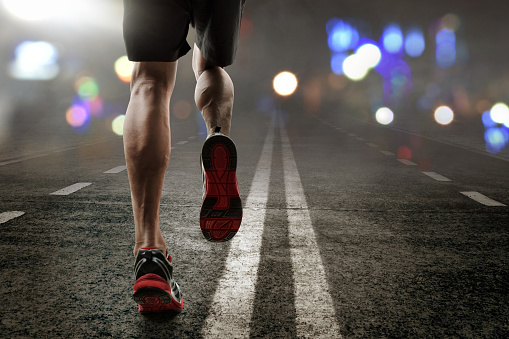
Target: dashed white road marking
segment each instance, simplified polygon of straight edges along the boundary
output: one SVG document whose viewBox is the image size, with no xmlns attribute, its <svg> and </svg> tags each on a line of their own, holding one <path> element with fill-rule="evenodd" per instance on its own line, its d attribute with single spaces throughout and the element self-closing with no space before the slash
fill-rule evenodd
<svg viewBox="0 0 509 339">
<path fill-rule="evenodd" d="M 106 171 L 102 173 L 111 174 L 116 174 L 121 172 L 127 169 L 127 166 L 123 165 L 124 166 L 118 166 L 107 171 Z"/>
<path fill-rule="evenodd" d="M 356 137 L 356 139 L 360 141 L 364 141 L 365 139 L 361 137 Z"/>
<path fill-rule="evenodd" d="M 406 165 L 410 165 L 412 166 L 417 165 L 417 164 L 409 160 L 405 159 L 397 159 L 397 160 Z"/>
<path fill-rule="evenodd" d="M 283 126 L 281 133 L 284 180 L 289 228 L 290 250 L 292 262 L 296 316 L 297 338 L 341 338 L 339 327 L 337 322 L 334 308 L 327 281 L 324 267 L 318 247 L 301 181 L 287 134 Z"/>
<path fill-rule="evenodd" d="M 348 133 L 348 137 L 349 136 L 355 137 L 357 135 L 353 133 Z"/>
<path fill-rule="evenodd" d="M 196 138 L 196 136 L 192 136 L 188 137 L 188 139 L 192 140 Z"/>
<path fill-rule="evenodd" d="M 379 146 L 373 143 L 366 143 L 366 145 L 368 145 L 370 147 L 376 148 Z"/>
<path fill-rule="evenodd" d="M 231 245 L 224 272 L 216 290 L 209 312 L 202 330 L 203 338 L 249 338 L 258 270 L 268 195 L 274 137 L 274 123 L 268 132 L 244 208 L 243 215 L 243 222 L 238 234 L 230 241 Z"/>
<path fill-rule="evenodd" d="M 386 155 L 391 156 L 395 155 L 395 154 L 389 151 L 384 150 L 380 150 L 380 152 Z"/>
<path fill-rule="evenodd" d="M 425 172 L 423 171 L 422 173 L 438 181 L 450 181 L 452 180 L 435 172 Z"/>
<path fill-rule="evenodd" d="M 176 143 L 178 144 L 176 145 L 182 145 L 188 143 L 188 141 L 181 141 Z"/>
<path fill-rule="evenodd" d="M 9 212 L 4 212 L 0 213 L 0 224 L 6 223 L 6 222 L 21 216 L 25 214 L 25 212 L 19 211 L 7 211 Z"/>
<path fill-rule="evenodd" d="M 93 183 L 78 183 L 71 185 L 60 190 L 59 190 L 49 194 L 51 195 L 68 195 L 73 193 L 79 190 L 92 184 Z"/>
<path fill-rule="evenodd" d="M 504 204 L 494 200 L 478 192 L 474 191 L 470 191 L 468 192 L 459 192 L 462 194 L 475 201 L 487 206 L 508 206 Z"/>
</svg>

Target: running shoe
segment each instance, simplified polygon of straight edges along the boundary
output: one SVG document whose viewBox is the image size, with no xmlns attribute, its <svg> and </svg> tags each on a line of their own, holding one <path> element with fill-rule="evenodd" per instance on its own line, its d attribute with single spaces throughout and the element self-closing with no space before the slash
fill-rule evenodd
<svg viewBox="0 0 509 339">
<path fill-rule="evenodd" d="M 234 142 L 227 136 L 220 132 L 220 127 L 216 127 L 215 132 L 208 136 L 203 146 L 201 154 L 201 160 L 203 180 L 203 194 L 202 205 L 200 213 L 200 227 L 205 238 L 210 241 L 217 242 L 230 240 L 236 233 L 240 226 L 242 218 L 242 206 L 238 188 L 236 173 L 237 163 L 237 152 Z"/>
<path fill-rule="evenodd" d="M 139 311 L 143 313 L 160 312 L 171 310 L 179 312 L 183 309 L 183 300 L 179 285 L 173 280 L 173 266 L 171 262 L 171 255 L 165 257 L 163 250 L 154 248 L 143 248 L 138 251 L 136 258 L 134 271 L 136 279 L 134 287 L 133 299 L 139 304 Z"/>
</svg>

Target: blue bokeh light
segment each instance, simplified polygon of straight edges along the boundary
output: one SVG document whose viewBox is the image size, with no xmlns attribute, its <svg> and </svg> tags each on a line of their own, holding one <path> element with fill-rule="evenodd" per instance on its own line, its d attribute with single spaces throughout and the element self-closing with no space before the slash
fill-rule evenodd
<svg viewBox="0 0 509 339">
<path fill-rule="evenodd" d="M 500 150 L 504 148 L 509 141 L 509 131 L 505 128 L 491 127 L 486 130 L 485 133 L 486 148 L 488 152 L 492 153 L 496 153 L 500 152 Z"/>
<path fill-rule="evenodd" d="M 344 60 L 348 57 L 348 55 L 343 53 L 337 53 L 332 55 L 331 60 L 331 69 L 334 73 L 338 75 L 342 75 L 344 74 L 343 69 L 343 64 Z"/>
<path fill-rule="evenodd" d="M 488 110 L 489 111 L 485 111 L 482 115 L 482 121 L 485 128 L 489 128 L 492 127 L 497 126 L 497 124 L 491 117 L 491 112 Z"/>
<path fill-rule="evenodd" d="M 357 30 L 349 24 L 341 20 L 337 19 L 331 19 L 327 25 L 328 39 L 328 44 L 330 49 L 334 52 L 344 52 L 348 50 L 356 47 L 359 40 L 359 34 Z"/>
<path fill-rule="evenodd" d="M 388 52 L 392 54 L 398 54 L 402 51 L 403 45 L 403 36 L 402 32 L 400 28 L 397 24 L 392 24 L 387 26 L 382 36 L 382 42 L 384 49 Z"/>
<path fill-rule="evenodd" d="M 412 57 L 417 57 L 421 56 L 425 49 L 425 41 L 424 36 L 422 30 L 416 28 L 409 31 L 406 37 L 405 42 L 405 50 L 408 55 Z"/>
<path fill-rule="evenodd" d="M 452 66 L 456 60 L 456 38 L 455 34 L 452 30 L 446 29 L 442 29 L 436 36 L 436 61 L 439 66 L 443 68 L 447 68 Z"/>
</svg>

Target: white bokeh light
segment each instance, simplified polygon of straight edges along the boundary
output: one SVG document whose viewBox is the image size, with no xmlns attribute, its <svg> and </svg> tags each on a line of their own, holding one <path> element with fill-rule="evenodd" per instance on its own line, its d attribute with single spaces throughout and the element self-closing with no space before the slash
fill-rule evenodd
<svg viewBox="0 0 509 339">
<path fill-rule="evenodd" d="M 493 121 L 497 123 L 502 124 L 509 125 L 509 108 L 506 104 L 502 103 L 498 103 L 494 105 L 490 111 L 490 116 Z"/>
<path fill-rule="evenodd" d="M 112 129 L 114 133 L 120 136 L 124 135 L 123 134 L 123 129 L 125 117 L 125 115 L 118 115 L 112 122 Z"/>
<path fill-rule="evenodd" d="M 346 76 L 350 79 L 356 81 L 362 80 L 367 74 L 369 70 L 365 62 L 357 54 L 353 54 L 345 59 L 343 63 L 343 71 Z"/>
<path fill-rule="evenodd" d="M 439 124 L 446 125 L 452 122 L 454 117 L 454 113 L 453 113 L 452 109 L 447 106 L 441 106 L 436 109 L 434 114 L 435 118 L 435 119 Z"/>
<path fill-rule="evenodd" d="M 65 5 L 67 1 L 63 0 L 47 0 L 43 1 L 37 0 L 2 0 L 3 4 L 7 11 L 13 15 L 21 19 L 31 21 L 35 21 L 47 19 L 53 16 L 60 14 L 62 9 Z"/>
<path fill-rule="evenodd" d="M 58 63 L 58 50 L 51 44 L 44 41 L 25 41 L 18 45 L 15 51 L 15 59 L 10 65 L 9 71 L 11 76 L 16 79 L 29 80 L 47 80 L 55 78 L 58 74 L 60 70 Z"/>
<path fill-rule="evenodd" d="M 296 89 L 298 84 L 297 78 L 293 73 L 284 71 L 280 73 L 274 78 L 273 83 L 274 90 L 280 95 L 285 96 L 291 95 Z"/>
<path fill-rule="evenodd" d="M 356 54 L 365 65 L 366 67 L 371 68 L 376 67 L 380 61 L 382 56 L 380 49 L 375 45 L 373 44 L 365 44 L 363 45 L 357 49 Z"/>
<path fill-rule="evenodd" d="M 375 115 L 377 122 L 383 125 L 385 125 L 389 124 L 393 121 L 394 117 L 393 113 L 390 109 L 386 107 L 383 107 L 378 109 Z"/>
</svg>

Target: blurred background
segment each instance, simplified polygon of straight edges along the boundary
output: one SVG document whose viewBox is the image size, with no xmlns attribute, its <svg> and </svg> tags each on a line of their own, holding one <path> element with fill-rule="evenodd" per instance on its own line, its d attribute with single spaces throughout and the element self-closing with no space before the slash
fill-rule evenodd
<svg viewBox="0 0 509 339">
<path fill-rule="evenodd" d="M 284 70 L 295 74 L 299 84 L 294 94 L 284 98 L 288 119 L 297 113 L 326 118 L 340 114 L 412 132 L 501 157 L 509 157 L 509 49 L 507 41 L 509 2 L 501 0 L 454 0 L 442 1 L 393 0 L 389 1 L 351 0 L 334 1 L 316 0 L 248 0 L 244 14 L 236 63 L 228 68 L 236 87 L 235 115 L 260 114 L 266 115 L 282 107 L 273 87 L 274 76 Z M 123 115 L 128 103 L 131 64 L 125 56 L 122 34 L 122 0 L 0 0 L 0 160 L 32 155 L 92 141 L 118 137 L 122 132 Z M 179 60 L 177 84 L 171 104 L 171 121 L 194 119 L 199 132 L 201 127 L 193 98 L 195 81 L 191 68 L 191 53 Z M 194 31 L 190 29 L 188 43 L 194 43 Z"/>
</svg>

